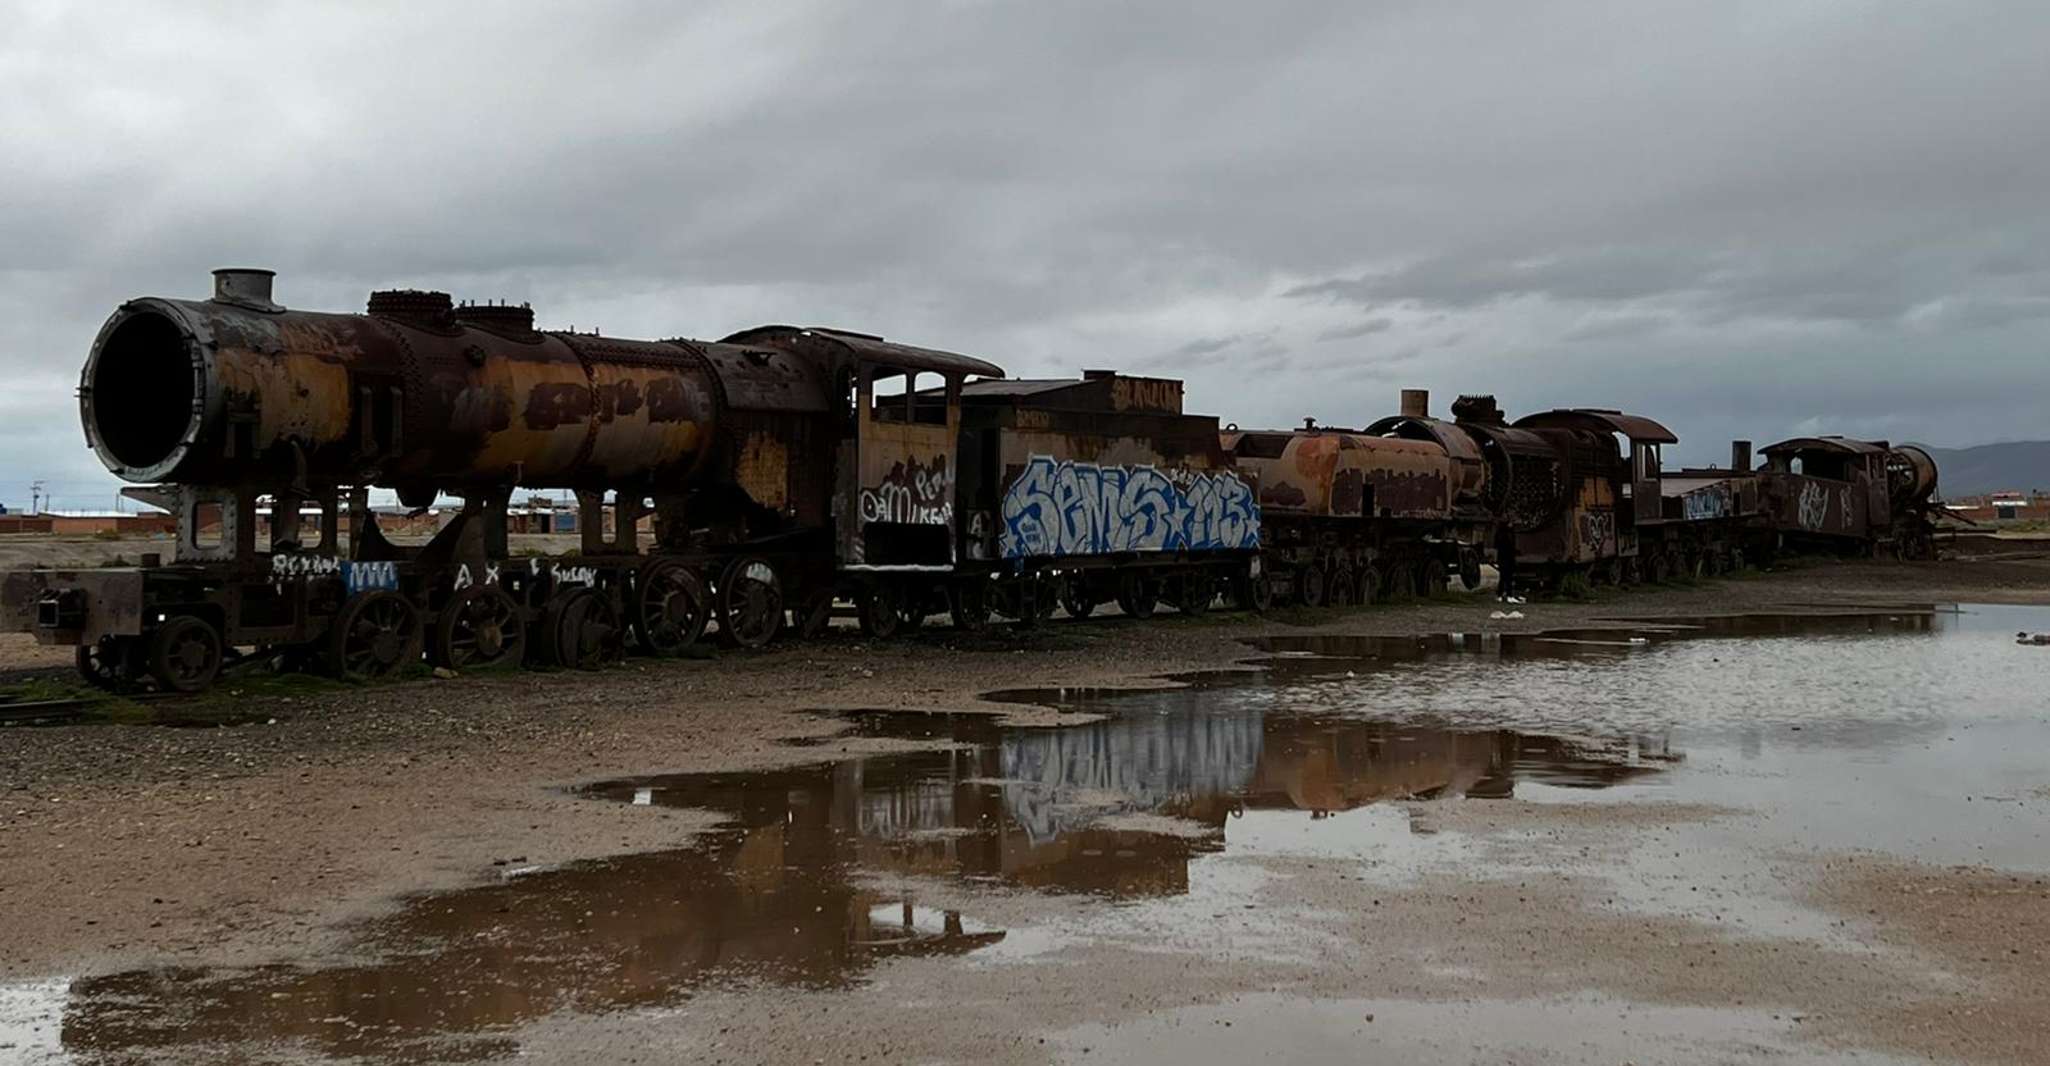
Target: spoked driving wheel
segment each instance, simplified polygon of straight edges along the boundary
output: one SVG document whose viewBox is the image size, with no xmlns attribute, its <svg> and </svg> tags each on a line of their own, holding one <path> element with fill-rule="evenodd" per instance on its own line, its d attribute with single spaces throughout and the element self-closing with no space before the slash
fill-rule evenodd
<svg viewBox="0 0 2050 1066">
<path fill-rule="evenodd" d="M 518 604 L 497 585 L 470 587 L 457 592 L 442 609 L 436 621 L 430 650 L 432 660 L 438 665 L 454 669 L 484 668 L 520 661 L 524 651 L 526 638 L 525 623 Z"/>
<path fill-rule="evenodd" d="M 95 641 L 75 647 L 75 666 L 81 679 L 93 687 L 112 692 L 125 691 L 136 683 L 141 672 L 136 638 L 104 636 Z"/>
<path fill-rule="evenodd" d="M 902 619 L 899 603 L 900 593 L 893 583 L 885 581 L 877 584 L 860 597 L 858 607 L 858 618 L 861 631 L 864 635 L 877 640 L 888 640 L 899 632 Z"/>
<path fill-rule="evenodd" d="M 547 641 L 553 665 L 586 670 L 597 669 L 622 658 L 625 630 L 610 596 L 598 589 L 586 586 L 566 589 L 553 597 L 543 615 L 541 636 Z"/>
<path fill-rule="evenodd" d="M 1301 605 L 1311 608 L 1323 607 L 1326 601 L 1327 581 L 1325 571 L 1318 566 L 1312 565 L 1300 569 L 1296 575 L 1296 599 Z"/>
<path fill-rule="evenodd" d="M 770 563 L 757 556 L 743 556 L 730 563 L 720 580 L 716 595 L 721 640 L 740 647 L 758 648 L 767 644 L 781 630 L 784 620 L 784 607 L 781 583 Z"/>
<path fill-rule="evenodd" d="M 408 599 L 393 591 L 374 591 L 361 596 L 346 605 L 329 633 L 327 654 L 329 670 L 343 679 L 362 681 L 385 677 L 420 659 L 423 637 L 420 613 Z"/>
<path fill-rule="evenodd" d="M 1153 616 L 1160 596 L 1160 582 L 1156 579 L 1137 571 L 1128 571 L 1120 576 L 1117 597 L 1118 606 L 1127 616 L 1145 621 Z"/>
<path fill-rule="evenodd" d="M 979 631 L 987 627 L 993 611 L 991 583 L 987 578 L 978 575 L 959 580 L 949 587 L 949 605 L 951 620 L 956 628 L 971 632 Z"/>
<path fill-rule="evenodd" d="M 641 572 L 631 605 L 633 631 L 642 648 L 652 654 L 667 656 L 679 655 L 700 638 L 711 618 L 712 610 L 711 596 L 704 583 L 687 565 L 675 560 L 661 560 L 650 565 Z"/>
<path fill-rule="evenodd" d="M 187 615 L 172 617 L 150 636 L 147 657 L 147 666 L 150 675 L 164 691 L 191 693 L 206 689 L 217 677 L 223 661 L 224 649 L 220 634 L 211 624 L 201 618 Z"/>
</svg>

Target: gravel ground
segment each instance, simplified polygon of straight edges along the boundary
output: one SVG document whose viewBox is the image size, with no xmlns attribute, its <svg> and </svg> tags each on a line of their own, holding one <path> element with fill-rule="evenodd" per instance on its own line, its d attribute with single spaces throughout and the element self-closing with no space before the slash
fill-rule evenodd
<svg viewBox="0 0 2050 1066">
<path fill-rule="evenodd" d="M 1266 618 L 1226 615 L 1134 625 L 1115 618 L 966 637 L 942 629 L 880 646 L 846 633 L 814 643 L 702 661 L 638 662 L 601 673 L 507 674 L 362 687 L 233 686 L 194 711 L 250 722 L 219 728 L 89 725 L 0 730 L 0 901 L 10 918 L 0 949 L 0 978 L 25 979 L 163 963 L 234 963 L 304 955 L 343 943 L 351 921 L 388 910 L 402 894 L 479 882 L 507 859 L 542 865 L 676 845 L 705 827 L 703 816 L 570 799 L 562 786 L 625 774 L 765 767 L 818 758 L 822 749 L 779 746 L 781 738 L 830 735 L 838 726 L 806 711 L 864 707 L 1014 711 L 979 699 L 988 690 L 1047 685 L 1121 684 L 1250 658 L 1244 637 L 1311 632 L 1394 634 L 1476 629 L 1535 630 L 1617 617 L 1738 612 L 1778 606 L 1956 601 L 2050 603 L 2050 562 L 2029 559 L 1904 565 L 1828 564 L 1692 588 L 1610 594 L 1595 604 L 1526 604 L 1522 621 L 1489 621 L 1489 598 Z M 2045 1061 L 2043 932 L 2050 929 L 2050 891 L 1993 872 L 1861 864 L 1819 882 L 1814 903 L 1868 922 L 1879 940 L 1918 962 L 1881 964 L 1777 945 L 1734 947 L 1689 923 L 1604 909 L 1597 877 L 1605 853 L 1631 837 L 1715 813 L 1627 808 L 1564 815 L 1519 802 L 1488 806 L 1497 833 L 1553 834 L 1586 865 L 1540 887 L 1446 874 L 1389 889 L 1385 908 L 1362 914 L 1319 896 L 1330 884 L 1294 877 L 1263 906 L 1300 907 L 1332 936 L 1442 963 L 1396 975 L 1375 969 L 1372 954 L 1334 972 L 1259 957 L 1198 972 L 1147 965 L 1145 943 L 1098 937 L 1029 972 L 915 959 L 888 964 L 871 984 L 828 994 L 775 990 L 704 994 L 705 1011 L 552 1020 L 527 1036 L 540 1061 L 575 1061 L 592 1047 L 645 1051 L 656 1061 L 693 1057 L 810 1062 L 859 1033 L 883 1062 L 915 1057 L 1031 1061 L 1092 1055 L 1090 1028 L 1202 1004 L 1226 1010 L 1199 1023 L 1225 1029 L 1231 1003 L 1256 990 L 1320 1002 L 1341 998 L 1414 1002 L 1458 994 L 1522 1000 L 1587 992 L 1623 997 L 1655 987 L 1658 1000 L 1743 1012 L 1762 1002 L 1807 1004 L 1801 1041 L 1877 1040 L 1904 1053 L 1985 1061 Z M 1974 983 L 1972 1016 L 1901 999 L 1929 984 L 1933 960 Z M 0 673 L 47 666 L 24 638 L 0 637 Z M 1756 1047 L 1770 1049 L 1791 1023 L 1759 1017 Z M 945 996 L 947 1025 L 919 1015 Z M 825 749 L 899 742 L 830 740 Z M 2029 956 L 2008 953 L 2032 929 Z"/>
</svg>

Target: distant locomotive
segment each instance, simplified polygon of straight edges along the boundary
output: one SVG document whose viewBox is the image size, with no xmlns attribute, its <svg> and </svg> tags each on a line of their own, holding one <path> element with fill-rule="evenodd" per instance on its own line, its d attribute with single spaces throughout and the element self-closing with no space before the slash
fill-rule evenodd
<svg viewBox="0 0 2050 1066">
<path fill-rule="evenodd" d="M 1091 370 L 1074 379 L 1008 380 L 988 361 L 840 330 L 769 325 L 712 341 L 638 341 L 535 328 L 528 307 L 456 304 L 445 293 L 374 292 L 363 315 L 291 311 L 272 301 L 270 271 L 218 270 L 210 300 L 138 299 L 120 306 L 93 343 L 78 391 L 85 438 L 107 467 L 176 517 L 173 557 L 116 569 L 19 571 L 0 576 L 0 623 L 76 649 L 80 673 L 100 685 L 198 691 L 228 665 L 251 657 L 358 679 L 385 676 L 422 660 L 462 669 L 513 663 L 594 668 L 626 651 L 678 655 L 712 632 L 726 644 L 757 648 L 787 631 L 815 635 L 848 602 L 867 633 L 884 638 L 942 612 L 970 630 L 1001 614 L 1031 626 L 1059 607 L 1080 618 L 1108 601 L 1143 619 L 1162 601 L 1196 614 L 1225 596 L 1243 607 L 1364 603 L 1481 582 L 1481 563 L 1505 550 L 1547 581 L 1573 573 L 1620 583 L 1720 570 L 1785 549 L 1928 556 L 1936 466 L 1921 449 L 1817 437 L 1770 446 L 1758 471 L 1738 441 L 1731 470 L 1661 472 L 1659 449 L 1677 438 L 1654 420 L 1598 409 L 1557 410 L 1508 422 L 1490 397 L 1461 397 L 1450 421 L 1431 417 L 1423 392 L 1404 392 L 1402 413 L 1357 429 L 1248 430 L 1183 411 L 1181 382 Z M 581 544 L 573 554 L 512 556 L 507 507 L 515 488 L 569 488 L 577 498 Z M 420 510 L 449 495 L 461 506 L 424 546 L 394 544 L 368 504 L 373 486 Z"/>
</svg>

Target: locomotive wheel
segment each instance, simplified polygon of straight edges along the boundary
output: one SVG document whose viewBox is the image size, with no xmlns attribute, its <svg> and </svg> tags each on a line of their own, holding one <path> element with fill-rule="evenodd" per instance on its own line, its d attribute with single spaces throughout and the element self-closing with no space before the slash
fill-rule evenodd
<svg viewBox="0 0 2050 1066">
<path fill-rule="evenodd" d="M 1055 607 L 1065 601 L 1065 579 L 1042 573 L 1035 573 L 996 585 L 993 597 L 997 612 L 1013 620 L 1018 629 L 1035 628 L 1051 618 Z"/>
<path fill-rule="evenodd" d="M 1667 559 L 1663 553 L 1655 553 L 1642 561 L 1643 577 L 1647 584 L 1665 584 L 1672 575 Z"/>
<path fill-rule="evenodd" d="M 970 632 L 980 631 L 986 628 L 992 615 L 992 598 L 991 582 L 981 577 L 972 577 L 954 583 L 949 590 L 949 613 L 955 628 Z"/>
<path fill-rule="evenodd" d="M 438 614 L 430 647 L 431 659 L 438 665 L 454 669 L 485 668 L 521 660 L 525 647 L 526 633 L 519 606 L 502 589 L 494 586 L 470 586 L 455 594 Z"/>
<path fill-rule="evenodd" d="M 757 556 L 743 556 L 729 565 L 719 583 L 717 598 L 721 640 L 746 649 L 763 647 L 782 629 L 784 607 L 780 582 L 771 564 Z"/>
<path fill-rule="evenodd" d="M 858 612 L 860 628 L 864 635 L 879 640 L 888 640 L 895 636 L 901 628 L 902 613 L 897 602 L 900 594 L 892 584 L 882 582 L 860 598 Z"/>
<path fill-rule="evenodd" d="M 1387 566 L 1386 579 L 1383 586 L 1386 590 L 1386 599 L 1391 602 L 1407 602 L 1415 598 L 1416 592 L 1415 580 L 1418 573 L 1416 568 L 1397 561 Z"/>
<path fill-rule="evenodd" d="M 1274 597 L 1274 586 L 1270 576 L 1256 564 L 1245 573 L 1232 578 L 1232 597 L 1234 607 L 1239 610 L 1260 613 L 1271 608 Z"/>
<path fill-rule="evenodd" d="M 330 631 L 327 642 L 327 666 L 332 674 L 347 680 L 360 681 L 385 677 L 420 659 L 423 636 L 420 613 L 407 598 L 391 591 L 375 591 L 360 596 L 345 606 Z"/>
<path fill-rule="evenodd" d="M 807 595 L 797 613 L 796 625 L 799 636 L 805 639 L 814 639 L 824 634 L 830 626 L 836 596 L 833 589 L 827 587 L 818 589 Z"/>
<path fill-rule="evenodd" d="M 1444 566 L 1436 561 L 1427 559 L 1418 565 L 1416 581 L 1416 594 L 1425 597 L 1437 597 L 1443 595 L 1449 587 L 1449 580 Z"/>
<path fill-rule="evenodd" d="M 149 674 L 163 691 L 189 693 L 205 690 L 215 679 L 223 662 L 224 650 L 221 635 L 211 624 L 196 616 L 184 615 L 171 618 L 149 637 L 146 663 Z"/>
<path fill-rule="evenodd" d="M 585 586 L 566 589 L 553 597 L 543 616 L 542 636 L 547 641 L 554 665 L 592 671 L 621 658 L 624 650 L 624 629 L 609 596 L 597 589 Z"/>
<path fill-rule="evenodd" d="M 1183 614 L 1197 615 L 1208 612 L 1217 597 L 1217 581 L 1215 575 L 1207 569 L 1199 569 L 1184 575 L 1178 583 L 1176 606 Z"/>
<path fill-rule="evenodd" d="M 1311 608 L 1323 607 L 1327 601 L 1327 580 L 1325 571 L 1320 567 L 1312 565 L 1299 570 L 1296 579 L 1296 595 L 1301 605 Z"/>
<path fill-rule="evenodd" d="M 1158 580 L 1132 570 L 1120 576 L 1117 600 L 1119 607 L 1126 615 L 1139 620 L 1151 619 L 1159 600 L 1160 586 Z"/>
<path fill-rule="evenodd" d="M 630 605 L 632 630 L 641 647 L 653 655 L 678 656 L 701 637 L 710 619 L 712 611 L 711 597 L 702 580 L 685 564 L 673 559 L 656 561 L 642 570 Z"/>
<path fill-rule="evenodd" d="M 1340 567 L 1332 574 L 1325 595 L 1326 605 L 1336 608 L 1345 608 L 1353 606 L 1356 581 L 1350 567 Z"/>
<path fill-rule="evenodd" d="M 1019 628 L 1034 628 L 1050 620 L 1056 608 L 1065 599 L 1067 581 L 1065 577 L 1054 576 L 1039 578 L 1030 589 L 1029 609 L 1017 618 Z"/>
<path fill-rule="evenodd" d="M 75 647 L 75 666 L 81 679 L 91 686 L 112 692 L 122 692 L 132 687 L 138 677 L 137 640 L 131 637 L 102 637 L 91 643 Z"/>
<path fill-rule="evenodd" d="M 1093 611 L 1097 603 L 1086 576 L 1075 576 L 1063 582 L 1059 594 L 1060 605 L 1071 618 L 1086 619 Z"/>
</svg>

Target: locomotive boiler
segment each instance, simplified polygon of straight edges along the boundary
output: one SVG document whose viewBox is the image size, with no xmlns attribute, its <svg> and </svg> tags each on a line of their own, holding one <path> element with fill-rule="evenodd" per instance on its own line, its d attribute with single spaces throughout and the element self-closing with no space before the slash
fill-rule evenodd
<svg viewBox="0 0 2050 1066">
<path fill-rule="evenodd" d="M 1256 485 L 1265 525 L 1265 581 L 1275 595 L 1306 606 L 1344 606 L 1441 591 L 1454 571 L 1469 588 L 1476 587 L 1489 518 L 1484 503 L 1487 470 L 1470 438 L 1428 415 L 1428 394 L 1422 390 L 1403 390 L 1403 414 L 1378 421 L 1364 430 L 1321 427 L 1308 420 L 1301 429 L 1285 432 L 1228 430 L 1223 437 L 1241 471 Z"/>
<path fill-rule="evenodd" d="M 88 572 L 25 571 L 0 580 L 0 617 L 50 643 L 76 645 L 87 676 L 117 684 L 146 677 L 169 689 L 203 688 L 239 648 L 279 649 L 347 676 L 381 676 L 417 659 L 423 644 L 437 662 L 466 667 L 527 659 L 588 666 L 616 655 L 628 633 L 652 652 L 680 652 L 715 622 L 724 640 L 755 647 L 781 631 L 789 605 L 818 612 L 842 573 L 871 568 L 949 568 L 954 564 L 953 447 L 963 380 L 1003 375 L 988 362 L 843 331 L 766 326 L 717 342 L 632 340 L 536 328 L 528 307 L 455 304 L 446 293 L 376 291 L 361 315 L 288 310 L 272 299 L 270 271 L 221 270 L 209 300 L 143 298 L 121 305 L 92 344 L 78 394 L 86 440 L 107 467 L 177 517 L 172 559 L 146 557 L 142 567 Z M 575 553 L 513 560 L 507 549 L 506 507 L 515 487 L 575 490 L 582 546 Z M 371 488 L 391 489 L 405 506 L 424 510 L 445 494 L 461 500 L 458 512 L 423 546 L 400 546 L 384 535 L 368 499 Z M 937 382 L 930 418 L 883 395 L 888 382 Z M 933 505 L 893 509 L 863 504 L 901 489 L 909 468 Z M 652 551 L 641 543 L 642 522 L 656 517 Z"/>
</svg>

